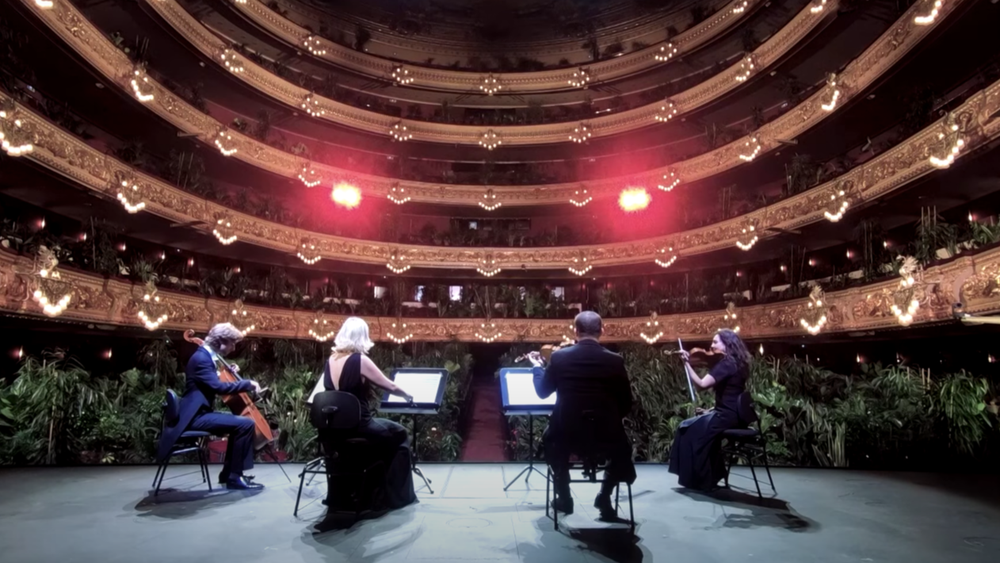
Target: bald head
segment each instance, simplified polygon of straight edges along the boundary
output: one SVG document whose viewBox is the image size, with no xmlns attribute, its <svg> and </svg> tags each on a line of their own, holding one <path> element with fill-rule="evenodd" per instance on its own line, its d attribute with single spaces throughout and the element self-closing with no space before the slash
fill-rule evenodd
<svg viewBox="0 0 1000 563">
<path fill-rule="evenodd" d="M 578 338 L 590 338 L 599 339 L 603 331 L 601 318 L 597 313 L 590 311 L 583 311 L 576 316 L 574 322 L 576 332 Z"/>
</svg>

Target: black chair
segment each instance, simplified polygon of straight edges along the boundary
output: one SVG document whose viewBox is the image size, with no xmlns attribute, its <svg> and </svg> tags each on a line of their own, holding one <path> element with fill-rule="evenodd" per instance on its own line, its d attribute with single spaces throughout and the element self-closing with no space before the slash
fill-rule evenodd
<svg viewBox="0 0 1000 563">
<path fill-rule="evenodd" d="M 738 414 L 741 422 L 746 424 L 746 428 L 726 430 L 722 432 L 723 443 L 721 447 L 726 466 L 725 485 L 729 487 L 729 473 L 735 461 L 740 458 L 745 459 L 750 467 L 759 498 L 763 498 L 754 466 L 754 461 L 762 461 L 767 473 L 772 491 L 776 492 L 769 466 L 766 449 L 766 439 L 759 427 L 759 418 L 755 411 L 750 393 L 745 391 L 738 397 Z"/>
<path fill-rule="evenodd" d="M 577 456 L 577 461 L 571 461 L 569 465 L 570 475 L 569 483 L 598 483 L 597 474 L 606 471 L 611 450 L 619 445 L 615 442 L 621 438 L 607 430 L 619 427 L 621 418 L 613 409 L 603 408 L 585 409 L 575 410 L 567 401 L 563 406 L 563 413 L 578 412 L 576 416 L 564 417 L 562 428 L 570 429 L 566 437 L 568 449 Z M 553 483 L 554 471 L 548 466 L 547 474 L 545 507 L 547 517 L 552 519 L 556 530 L 558 530 L 558 512 L 550 507 L 555 496 Z M 635 535 L 635 526 L 633 499 L 631 484 L 626 482 L 629 507 L 629 522 L 630 534 Z M 620 483 L 615 488 L 615 512 L 619 511 Z M 582 471 L 583 479 L 572 479 L 573 471 Z"/>
<path fill-rule="evenodd" d="M 204 482 L 208 483 L 209 492 L 212 488 L 207 462 L 206 444 L 211 433 L 203 431 L 185 431 L 180 436 L 167 457 L 158 467 L 153 483 L 154 489 L 154 496 L 158 495 L 169 462 L 172 457 L 192 452 L 197 452 L 200 468 Z M 161 429 L 161 437 L 166 426 L 176 424 L 179 417 L 179 400 L 175 392 L 167 389 L 166 398 L 163 404 L 163 417 Z"/>
<path fill-rule="evenodd" d="M 320 456 L 306 464 L 300 475 L 300 483 L 293 515 L 297 516 L 306 475 L 322 474 L 327 476 L 329 482 L 338 479 L 359 478 L 360 485 L 352 496 L 356 516 L 366 508 L 366 499 L 363 494 L 367 489 L 369 473 L 384 465 L 380 458 L 373 455 L 371 443 L 366 439 L 355 436 L 361 420 L 361 406 L 357 398 L 352 394 L 338 391 L 327 391 L 315 395 L 310 411 L 310 421 L 319 433 Z"/>
</svg>

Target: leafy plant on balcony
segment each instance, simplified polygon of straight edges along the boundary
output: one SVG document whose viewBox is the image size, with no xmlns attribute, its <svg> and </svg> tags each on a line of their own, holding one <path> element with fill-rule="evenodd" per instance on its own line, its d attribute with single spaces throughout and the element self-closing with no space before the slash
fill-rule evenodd
<svg viewBox="0 0 1000 563">
<path fill-rule="evenodd" d="M 945 249 L 951 256 L 958 253 L 958 230 L 956 226 L 946 222 L 936 213 L 936 209 L 922 209 L 922 215 L 916 226 L 915 237 L 912 244 L 913 255 L 922 265 L 926 265 L 933 261 L 938 259 L 938 249 Z"/>
</svg>

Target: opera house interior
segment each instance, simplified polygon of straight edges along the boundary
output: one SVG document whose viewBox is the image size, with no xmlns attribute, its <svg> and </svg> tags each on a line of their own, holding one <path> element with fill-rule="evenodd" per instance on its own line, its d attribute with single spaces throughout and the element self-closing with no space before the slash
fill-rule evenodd
<svg viewBox="0 0 1000 563">
<path fill-rule="evenodd" d="M 97 561 L 386 562 L 398 560 L 609 561 L 988 561 L 1000 547 L 1000 124 L 1000 3 L 986 0 L 9 0 L 0 4 L 0 210 L 0 541 L 4 562 Z"/>
</svg>

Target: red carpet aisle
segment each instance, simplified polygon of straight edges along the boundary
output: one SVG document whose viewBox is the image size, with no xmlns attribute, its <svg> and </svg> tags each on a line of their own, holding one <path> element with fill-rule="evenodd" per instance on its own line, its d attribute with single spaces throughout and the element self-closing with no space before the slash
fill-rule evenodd
<svg viewBox="0 0 1000 563">
<path fill-rule="evenodd" d="M 472 411 L 467 433 L 464 437 L 462 451 L 460 457 L 460 461 L 492 462 L 505 461 L 503 416 L 501 410 L 501 395 L 498 381 L 490 373 L 490 377 L 476 377 L 471 390 L 472 396 L 471 405 Z"/>
</svg>

